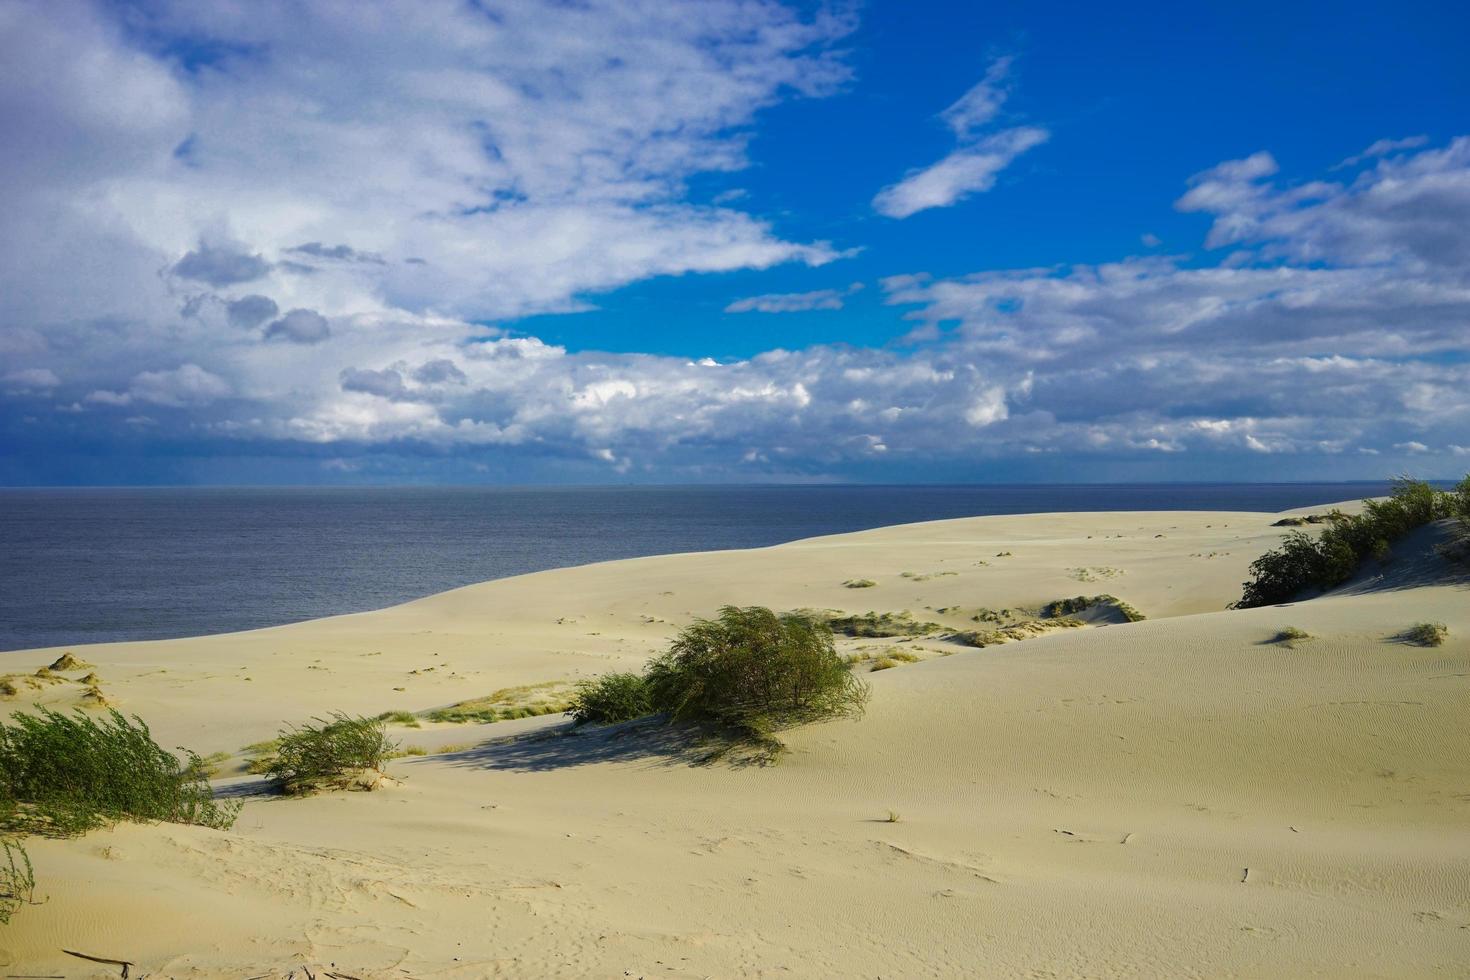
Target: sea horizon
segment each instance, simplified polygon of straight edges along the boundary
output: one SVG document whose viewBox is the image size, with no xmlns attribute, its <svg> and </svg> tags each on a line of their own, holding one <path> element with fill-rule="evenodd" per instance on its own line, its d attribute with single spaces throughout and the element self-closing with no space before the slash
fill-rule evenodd
<svg viewBox="0 0 1470 980">
<path fill-rule="evenodd" d="M 933 520 L 1006 514 L 1125 510 L 1224 510 L 1270 512 L 1384 494 L 1387 481 L 1237 483 L 1180 481 L 1155 483 L 819 484 L 661 484 L 515 486 L 132 486 L 0 488 L 0 586 L 0 652 L 103 642 L 164 639 L 252 629 L 381 608 L 474 583 L 563 567 L 662 554 L 761 547 L 817 536 Z"/>
</svg>

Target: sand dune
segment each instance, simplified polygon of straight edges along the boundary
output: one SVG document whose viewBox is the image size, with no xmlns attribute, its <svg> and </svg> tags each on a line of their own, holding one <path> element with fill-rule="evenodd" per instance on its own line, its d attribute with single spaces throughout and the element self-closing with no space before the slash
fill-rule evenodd
<svg viewBox="0 0 1470 980">
<path fill-rule="evenodd" d="M 866 717 L 793 731 L 776 767 L 690 766 L 670 730 L 561 733 L 559 717 L 402 730 L 408 744 L 478 743 L 461 752 L 395 761 L 392 789 L 289 800 L 251 796 L 234 831 L 136 825 L 31 847 L 46 904 L 24 909 L 0 935 L 8 972 L 117 975 L 60 953 L 63 947 L 127 960 L 158 977 L 281 976 L 305 966 L 361 977 L 600 976 L 1463 976 L 1470 954 L 1470 626 L 1466 582 L 1425 570 L 1286 607 L 1226 612 L 1252 559 L 1277 541 L 1276 514 L 1115 513 L 953 520 L 817 539 L 767 549 L 642 559 L 490 582 L 378 612 L 220 637 L 78 648 L 120 709 L 141 714 L 165 743 L 233 752 L 297 718 L 329 711 L 424 710 L 514 686 L 566 681 L 640 663 L 691 618 L 725 603 L 900 612 L 956 630 L 974 629 L 981 610 L 1029 610 L 1060 597 L 1111 593 L 1141 609 L 1148 621 L 1069 630 L 977 650 L 941 638 L 842 640 L 844 650 L 902 645 L 921 661 L 868 675 L 875 691 Z M 1445 646 L 1421 649 L 1392 639 L 1406 625 L 1429 618 L 1450 626 Z M 54 684 L 15 699 L 67 704 L 76 685 Z M 35 670 L 61 650 L 6 654 L 13 671 Z M 1292 649 L 1270 641 L 1287 624 L 1316 637 Z M 254 793 L 253 780 L 232 776 L 222 791 Z"/>
</svg>

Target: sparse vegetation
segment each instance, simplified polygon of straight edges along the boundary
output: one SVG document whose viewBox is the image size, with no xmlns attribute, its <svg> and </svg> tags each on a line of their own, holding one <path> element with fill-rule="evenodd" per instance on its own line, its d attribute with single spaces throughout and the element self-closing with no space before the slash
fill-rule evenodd
<svg viewBox="0 0 1470 980">
<path fill-rule="evenodd" d="M 654 710 L 647 683 L 642 675 L 629 672 L 616 672 L 591 680 L 578 682 L 568 713 L 572 715 L 575 724 L 609 724 L 631 720 L 653 714 Z"/>
<path fill-rule="evenodd" d="M 1071 598 L 1055 600 L 1042 608 L 1041 613 L 1044 617 L 1053 618 L 1076 615 L 1098 606 L 1103 606 L 1116 610 L 1128 622 L 1138 622 L 1146 618 L 1140 611 L 1127 602 L 1109 594 L 1101 594 L 1092 596 L 1079 596 Z"/>
<path fill-rule="evenodd" d="M 414 713 L 403 710 L 393 710 L 384 712 L 377 716 L 378 720 L 390 724 L 394 724 L 406 727 L 417 728 L 421 727 L 420 720 Z"/>
<path fill-rule="evenodd" d="M 861 579 L 851 579 L 844 582 L 843 586 L 850 589 L 860 589 L 876 587 L 878 583 L 870 579 L 863 578 Z"/>
<path fill-rule="evenodd" d="M 1453 517 L 1470 518 L 1470 475 L 1454 491 L 1436 491 L 1427 483 L 1406 478 L 1396 479 L 1392 494 L 1384 500 L 1365 500 L 1362 515 L 1333 514 L 1326 520 L 1324 529 L 1317 538 L 1298 530 L 1288 532 L 1280 547 L 1260 556 L 1250 567 L 1253 579 L 1243 584 L 1242 597 L 1233 607 L 1248 608 L 1284 603 L 1309 588 L 1327 590 L 1343 583 L 1355 574 L 1361 562 L 1371 556 L 1386 561 L 1392 542 L 1412 530 L 1438 519 Z"/>
<path fill-rule="evenodd" d="M 869 672 L 875 672 L 890 669 L 898 666 L 898 662 L 894 658 L 886 657 L 879 657 L 870 661 Z"/>
<path fill-rule="evenodd" d="M 898 823 L 901 819 L 901 815 L 896 811 L 891 809 L 887 811 L 887 815 L 884 822 L 891 823 Z"/>
<path fill-rule="evenodd" d="M 1449 633 L 1446 624 L 1435 622 L 1423 622 L 1413 625 L 1397 637 L 1403 642 L 1424 647 L 1437 647 L 1442 645 L 1448 637 Z"/>
<path fill-rule="evenodd" d="M 1305 642 L 1316 638 L 1306 631 L 1293 626 L 1287 626 L 1279 631 L 1270 642 L 1288 647 L 1293 649 Z"/>
<path fill-rule="evenodd" d="M 950 639 L 974 647 L 980 648 L 1028 639 L 1059 629 L 1078 628 L 1086 625 L 1079 620 L 1071 618 L 1058 618 L 1045 620 L 1028 620 L 991 630 L 962 631 L 953 634 Z"/>
<path fill-rule="evenodd" d="M 430 712 L 428 718 L 434 722 L 485 723 L 563 713 L 572 706 L 568 684 L 560 680 L 500 689 L 480 698 L 470 699 Z"/>
<path fill-rule="evenodd" d="M 314 718 L 311 722 L 283 730 L 278 737 L 275 754 L 265 766 L 265 772 L 279 783 L 287 793 L 302 794 L 325 788 L 340 788 L 360 779 L 363 774 L 381 773 L 383 766 L 397 746 L 386 734 L 386 723 L 382 720 L 350 716 L 336 711 L 329 719 Z"/>
<path fill-rule="evenodd" d="M 90 669 L 94 665 L 75 657 L 71 652 L 66 652 L 49 665 L 49 671 L 77 671 Z"/>
<path fill-rule="evenodd" d="M 0 925 L 8 924 L 16 911 L 25 904 L 34 904 L 35 879 L 32 864 L 21 841 L 14 839 L 0 840 L 0 846 L 3 850 L 3 861 L 0 865 Z"/>
<path fill-rule="evenodd" d="M 183 761 L 155 743 L 146 724 L 136 717 L 129 719 L 114 710 L 101 720 L 77 711 L 68 716 L 40 707 L 37 715 L 13 714 L 11 724 L 0 725 L 0 832 L 70 837 L 120 820 L 163 821 L 228 829 L 235 821 L 240 804 L 214 801 L 201 758 L 185 749 Z"/>
<path fill-rule="evenodd" d="M 819 612 L 810 610 L 803 610 L 795 615 L 824 622 L 832 632 L 859 638 L 877 638 L 926 635 L 941 631 L 945 628 L 937 623 L 916 621 L 908 611 L 879 613 L 871 611 L 861 614 L 846 614 L 831 610 Z"/>
</svg>

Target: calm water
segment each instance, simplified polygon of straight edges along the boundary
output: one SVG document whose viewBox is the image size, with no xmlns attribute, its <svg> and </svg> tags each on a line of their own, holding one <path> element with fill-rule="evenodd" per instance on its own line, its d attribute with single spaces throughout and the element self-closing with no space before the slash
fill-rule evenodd
<svg viewBox="0 0 1470 980">
<path fill-rule="evenodd" d="M 1257 485 L 925 486 L 766 487 L 158 489 L 0 490 L 0 650 L 241 630 L 381 607 L 486 579 L 597 561 L 672 552 L 764 546 L 806 537 L 909 522 L 967 516 L 1056 511 L 1192 509 L 1273 511 L 1383 493 L 1382 483 Z"/>
</svg>

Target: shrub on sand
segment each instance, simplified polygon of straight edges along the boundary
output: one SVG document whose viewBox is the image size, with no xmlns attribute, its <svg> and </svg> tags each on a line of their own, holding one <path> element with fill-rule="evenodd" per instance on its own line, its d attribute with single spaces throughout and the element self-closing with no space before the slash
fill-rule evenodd
<svg viewBox="0 0 1470 980">
<path fill-rule="evenodd" d="M 185 751 L 183 761 L 155 743 L 147 726 L 139 718 L 128 719 L 111 709 L 102 720 L 77 711 L 68 716 L 40 707 L 38 716 L 14 713 L 12 724 L 0 725 L 0 831 L 70 836 L 120 820 L 163 821 L 226 829 L 234 823 L 240 804 L 215 801 L 204 772 L 206 764 L 194 753 Z"/>
<path fill-rule="evenodd" d="M 676 720 L 686 719 L 712 723 L 759 742 L 775 746 L 773 731 L 814 720 L 861 713 L 869 693 L 867 685 L 853 675 L 834 649 L 832 632 L 826 623 L 797 613 L 778 614 L 767 608 L 725 606 L 714 620 L 698 620 L 682 631 L 665 654 L 651 663 L 645 679 L 653 707 Z"/>
<path fill-rule="evenodd" d="M 281 730 L 275 755 L 265 767 L 266 773 L 279 782 L 286 793 L 301 794 L 324 788 L 344 788 L 355 785 L 371 788 L 377 781 L 361 779 L 363 775 L 381 774 L 383 765 L 398 746 L 386 734 L 386 724 L 383 720 L 349 716 L 341 712 L 334 712 L 330 720 L 317 718 L 310 723 Z"/>
<path fill-rule="evenodd" d="M 568 713 L 573 717 L 575 725 L 617 723 L 646 716 L 654 712 L 646 682 L 642 675 L 628 672 L 616 672 L 591 680 L 578 682 Z"/>
</svg>

